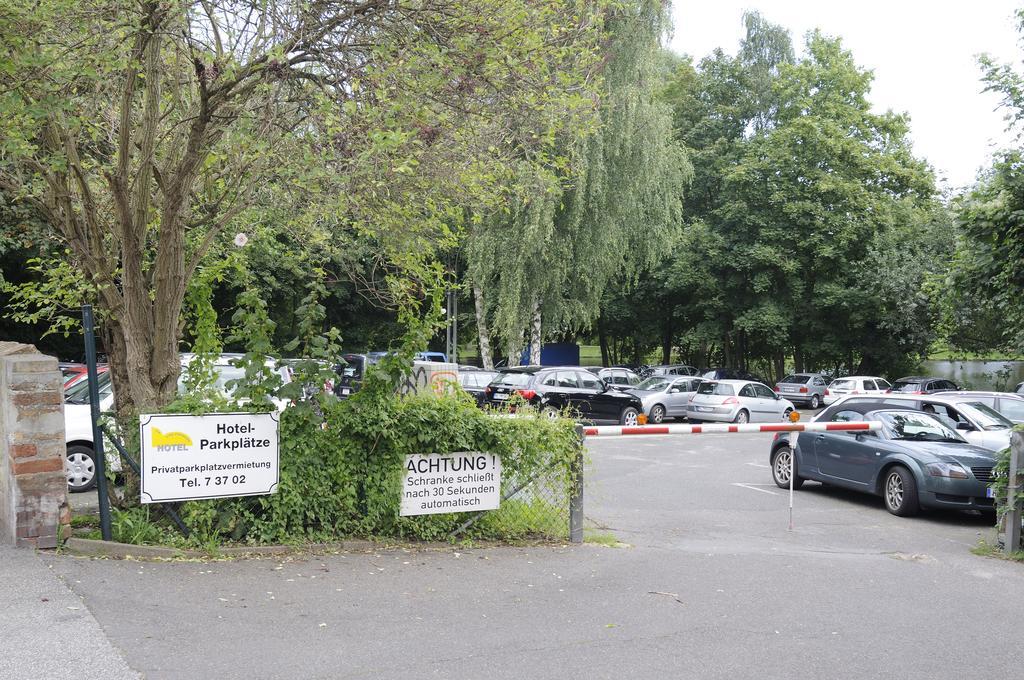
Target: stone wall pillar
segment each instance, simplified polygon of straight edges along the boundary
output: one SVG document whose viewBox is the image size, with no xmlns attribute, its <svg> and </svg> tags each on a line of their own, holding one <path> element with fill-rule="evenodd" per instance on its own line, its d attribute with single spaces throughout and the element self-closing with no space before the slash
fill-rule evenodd
<svg viewBox="0 0 1024 680">
<path fill-rule="evenodd" d="M 67 496 L 63 400 L 63 380 L 56 359 L 39 353 L 33 346 L 9 342 L 0 342 L 0 542 L 28 547 L 52 548 L 70 534 L 70 513 Z"/>
</svg>

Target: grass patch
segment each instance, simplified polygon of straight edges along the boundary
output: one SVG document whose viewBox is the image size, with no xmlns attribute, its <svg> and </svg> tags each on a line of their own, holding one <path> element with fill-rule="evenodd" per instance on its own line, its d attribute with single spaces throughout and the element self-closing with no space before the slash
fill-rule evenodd
<svg viewBox="0 0 1024 680">
<path fill-rule="evenodd" d="M 100 521 L 98 516 L 90 515 L 79 515 L 71 517 L 71 528 L 96 528 L 100 526 Z"/>
<path fill-rule="evenodd" d="M 627 544 L 620 542 L 613 534 L 607 533 L 585 533 L 584 538 L 584 543 L 588 543 L 600 545 L 607 547 L 625 547 Z"/>
<path fill-rule="evenodd" d="M 971 549 L 972 553 L 979 556 L 997 558 L 1012 561 L 1024 563 L 1024 550 L 1019 550 L 1008 555 L 1001 549 L 997 545 L 991 544 L 986 541 L 982 540 L 975 547 Z"/>
</svg>

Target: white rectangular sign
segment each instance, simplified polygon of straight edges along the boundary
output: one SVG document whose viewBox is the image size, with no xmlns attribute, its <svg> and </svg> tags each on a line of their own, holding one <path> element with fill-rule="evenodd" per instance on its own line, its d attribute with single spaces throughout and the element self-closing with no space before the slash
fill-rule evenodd
<svg viewBox="0 0 1024 680">
<path fill-rule="evenodd" d="M 406 456 L 400 515 L 404 516 L 497 509 L 500 504 L 501 472 L 501 460 L 497 455 L 475 452 L 460 452 L 449 454 L 412 454 Z"/>
<path fill-rule="evenodd" d="M 279 481 L 279 438 L 277 413 L 232 413 L 199 415 L 145 414 L 140 415 L 141 457 L 141 503 L 148 503 L 273 494 Z"/>
</svg>

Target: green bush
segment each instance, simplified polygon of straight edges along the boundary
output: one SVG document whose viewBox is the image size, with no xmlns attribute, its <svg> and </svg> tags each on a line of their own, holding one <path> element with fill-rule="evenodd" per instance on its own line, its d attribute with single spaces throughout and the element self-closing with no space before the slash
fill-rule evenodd
<svg viewBox="0 0 1024 680">
<path fill-rule="evenodd" d="M 444 540 L 472 514 L 456 513 L 403 517 L 399 513 L 405 454 L 480 451 L 498 455 L 502 461 L 502 494 L 533 478 L 529 488 L 488 513 L 465 532 L 464 537 L 506 540 L 529 538 L 563 538 L 567 533 L 570 470 L 580 447 L 571 420 L 552 421 L 537 417 L 499 418 L 481 411 L 467 395 L 382 396 L 371 391 L 343 401 L 326 400 L 289 407 L 280 416 L 280 482 L 275 494 L 246 498 L 183 502 L 180 513 L 193 534 L 193 542 L 207 547 L 225 542 L 276 543 L 335 540 L 353 536 L 403 539 Z"/>
<path fill-rule="evenodd" d="M 995 465 L 993 471 L 993 482 L 989 485 L 993 490 L 997 506 L 997 512 L 1000 517 L 1010 510 L 1006 502 L 1007 494 L 1010 454 L 1010 448 L 1008 447 L 997 453 Z M 1024 508 L 1024 493 L 1018 492 L 1016 498 L 1016 505 L 1020 508 Z M 1024 426 L 1018 425 L 1013 429 L 1024 434 Z"/>
</svg>

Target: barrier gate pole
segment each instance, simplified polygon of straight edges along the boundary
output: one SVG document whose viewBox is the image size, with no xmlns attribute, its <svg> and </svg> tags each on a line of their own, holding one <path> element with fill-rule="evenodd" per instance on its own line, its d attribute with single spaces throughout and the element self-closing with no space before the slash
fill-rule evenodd
<svg viewBox="0 0 1024 680">
<path fill-rule="evenodd" d="M 795 466 L 795 452 L 794 448 L 790 448 L 790 464 L 789 497 L 789 531 L 793 531 L 793 512 L 794 490 Z"/>
</svg>

